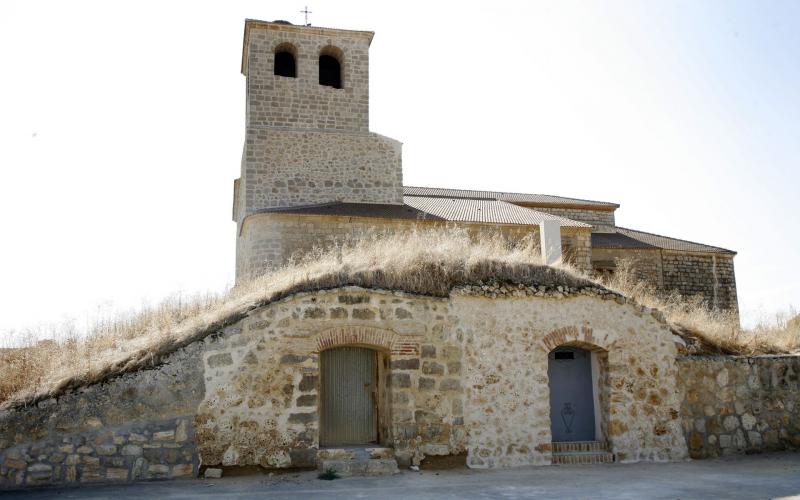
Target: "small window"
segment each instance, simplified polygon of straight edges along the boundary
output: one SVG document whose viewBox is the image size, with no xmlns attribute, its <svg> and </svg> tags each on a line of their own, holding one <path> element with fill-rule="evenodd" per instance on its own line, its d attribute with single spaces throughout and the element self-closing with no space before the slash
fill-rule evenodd
<svg viewBox="0 0 800 500">
<path fill-rule="evenodd" d="M 341 66 L 338 60 L 334 56 L 322 54 L 319 58 L 319 85 L 330 86 L 337 89 L 342 89 L 341 70 Z"/>
<path fill-rule="evenodd" d="M 296 76 L 296 64 L 294 55 L 290 52 L 286 51 L 279 51 L 275 53 L 274 66 L 274 74 L 278 76 L 290 77 L 295 78 Z"/>
<path fill-rule="evenodd" d="M 554 359 L 557 360 L 571 360 L 575 359 L 574 352 L 570 351 L 556 351 L 554 354 Z"/>
</svg>

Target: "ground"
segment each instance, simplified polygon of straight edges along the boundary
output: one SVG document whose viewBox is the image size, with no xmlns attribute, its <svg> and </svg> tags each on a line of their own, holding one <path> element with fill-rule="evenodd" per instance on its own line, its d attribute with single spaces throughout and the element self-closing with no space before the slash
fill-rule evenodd
<svg viewBox="0 0 800 500">
<path fill-rule="evenodd" d="M 800 453 L 776 453 L 711 460 L 661 464 L 647 463 L 619 465 L 529 467 L 486 471 L 465 469 L 415 472 L 407 471 L 391 477 L 353 477 L 330 481 L 318 480 L 315 472 L 285 473 L 277 475 L 255 475 L 214 480 L 189 480 L 155 483 L 142 483 L 114 486 L 59 488 L 0 494 L 4 498 L 36 499 L 59 498 L 138 500 L 145 498 L 173 499 L 224 498 L 247 499 L 251 498 L 298 499 L 325 497 L 329 499 L 373 498 L 457 499 L 464 498 L 604 498 L 627 499 L 652 498 L 677 499 L 702 498 L 731 498 L 735 499 L 800 497 Z"/>
</svg>

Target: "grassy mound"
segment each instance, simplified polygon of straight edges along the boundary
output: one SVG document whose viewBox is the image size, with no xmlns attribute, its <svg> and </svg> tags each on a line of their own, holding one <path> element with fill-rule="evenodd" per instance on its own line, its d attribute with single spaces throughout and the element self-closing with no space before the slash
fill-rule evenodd
<svg viewBox="0 0 800 500">
<path fill-rule="evenodd" d="M 484 281 L 493 281 L 580 287 L 599 284 L 664 312 L 676 332 L 684 336 L 694 350 L 734 353 L 795 352 L 800 346 L 800 333 L 789 329 L 747 332 L 740 329 L 734 317 L 709 311 L 698 301 L 683 301 L 676 297 L 662 297 L 635 280 L 623 265 L 611 282 L 594 282 L 565 264 L 556 268 L 541 266 L 536 243 L 531 238 L 511 244 L 498 235 L 475 238 L 462 230 L 454 229 L 446 231 L 420 231 L 393 236 L 379 234 L 339 244 L 326 251 L 316 251 L 222 294 L 198 297 L 188 300 L 173 298 L 129 316 L 97 324 L 88 332 L 67 331 L 54 340 L 34 342 L 22 348 L 0 350 L 0 407 L 14 407 L 57 395 L 68 389 L 98 382 L 115 375 L 157 365 L 164 356 L 243 318 L 251 310 L 296 293 L 351 285 L 444 297 L 456 286 Z"/>
</svg>

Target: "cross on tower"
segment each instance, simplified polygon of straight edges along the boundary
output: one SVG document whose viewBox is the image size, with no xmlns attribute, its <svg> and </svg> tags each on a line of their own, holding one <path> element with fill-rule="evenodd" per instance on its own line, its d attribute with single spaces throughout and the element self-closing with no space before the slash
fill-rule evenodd
<svg viewBox="0 0 800 500">
<path fill-rule="evenodd" d="M 305 6 L 304 9 L 305 10 L 299 11 L 305 15 L 305 26 L 311 26 L 311 25 L 308 21 L 308 15 L 312 13 L 313 12 L 309 11 L 307 6 Z"/>
</svg>

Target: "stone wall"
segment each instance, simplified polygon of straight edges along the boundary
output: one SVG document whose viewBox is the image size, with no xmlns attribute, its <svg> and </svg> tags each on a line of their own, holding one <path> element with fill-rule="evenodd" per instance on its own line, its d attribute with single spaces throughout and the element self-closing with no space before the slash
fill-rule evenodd
<svg viewBox="0 0 800 500">
<path fill-rule="evenodd" d="M 26 408 L 0 411 L 0 489 L 37 485 L 94 482 L 117 482 L 190 476 L 197 474 L 199 460 L 195 445 L 193 419 L 198 405 L 204 394 L 204 384 L 201 353 L 204 345 L 200 342 L 171 354 L 160 367 L 117 377 L 105 383 L 90 385 Z"/>
<path fill-rule="evenodd" d="M 618 261 L 622 259 L 628 260 L 631 264 L 633 273 L 636 279 L 644 282 L 660 290 L 664 290 L 663 273 L 660 249 L 618 249 L 592 248 L 592 269 L 599 275 L 616 272 Z"/>
<path fill-rule="evenodd" d="M 544 207 L 540 207 L 533 204 L 517 203 L 520 205 L 528 207 L 538 211 L 586 223 L 592 225 L 596 229 L 609 229 L 615 227 L 615 214 L 613 210 L 599 210 L 572 208 Z"/>
<path fill-rule="evenodd" d="M 371 38 L 369 34 L 339 30 L 309 29 L 262 24 L 250 28 L 245 56 L 247 60 L 247 123 L 249 128 L 277 127 L 299 129 L 319 129 L 367 133 L 369 128 L 369 47 Z M 318 57 L 325 48 L 339 60 L 342 68 L 342 89 L 319 85 Z M 296 56 L 297 78 L 274 76 L 274 54 L 277 47 L 285 47 Z"/>
<path fill-rule="evenodd" d="M 401 463 L 417 463 L 432 455 L 465 455 L 469 467 L 487 468 L 552 463 L 547 354 L 559 345 L 571 345 L 591 350 L 598 364 L 599 437 L 620 462 L 684 459 L 687 453 L 679 415 L 681 395 L 676 384 L 674 337 L 658 312 L 634 305 L 613 293 L 590 286 L 578 289 L 554 284 L 530 286 L 494 283 L 459 287 L 448 297 L 433 297 L 351 287 L 297 294 L 250 311 L 246 317 L 168 356 L 162 365 L 78 389 L 30 407 L 4 411 L 0 416 L 0 488 L 45 484 L 127 481 L 197 475 L 199 467 L 256 465 L 268 468 L 309 467 L 319 460 L 320 352 L 352 344 L 381 352 L 378 407 L 380 444 L 390 448 Z"/>
<path fill-rule="evenodd" d="M 242 218 L 262 209 L 318 204 L 338 201 L 368 203 L 402 204 L 401 144 L 397 141 L 375 134 L 348 134 L 319 131 L 293 131 L 248 128 L 243 162 L 240 191 L 241 200 L 239 213 Z"/>
<path fill-rule="evenodd" d="M 696 253 L 657 249 L 617 249 L 593 248 L 591 256 L 593 271 L 599 275 L 609 272 L 615 272 L 617 260 L 624 259 L 631 261 L 633 274 L 638 279 L 650 284 L 656 289 L 666 293 L 676 292 L 687 298 L 699 296 L 708 307 L 723 310 L 738 312 L 738 303 L 734 270 L 733 256 L 724 254 Z"/>
<path fill-rule="evenodd" d="M 669 291 L 674 290 L 687 297 L 700 295 L 708 306 L 724 310 L 738 311 L 738 302 L 733 259 L 733 255 L 717 254 L 701 254 L 664 250 L 662 253 L 664 290 Z"/>
<path fill-rule="evenodd" d="M 408 231 L 418 228 L 465 228 L 476 235 L 501 235 L 513 242 L 529 235 L 538 246 L 538 226 L 473 224 L 358 217 L 316 216 L 269 213 L 250 216 L 244 222 L 237 243 L 236 276 L 239 281 L 258 275 L 273 266 L 283 265 L 292 255 L 305 253 L 316 247 L 327 247 L 336 241 L 373 234 L 393 234 L 399 231 Z M 588 229 L 563 227 L 562 232 L 562 253 L 576 268 L 588 272 L 591 268 L 591 237 Z"/>
<path fill-rule="evenodd" d="M 670 330 L 648 311 L 609 297 L 576 291 L 487 285 L 465 289 L 446 299 L 350 288 L 298 295 L 252 312 L 249 317 L 216 338 L 206 353 L 206 394 L 197 416 L 198 450 L 205 465 L 261 465 L 267 467 L 307 466 L 315 462 L 319 440 L 319 352 L 342 344 L 373 347 L 387 356 L 389 369 L 384 373 L 385 393 L 380 408 L 381 444 L 392 447 L 401 462 L 418 462 L 426 456 L 466 453 L 470 467 L 495 467 L 551 463 L 547 353 L 562 344 L 577 345 L 597 351 L 603 364 L 600 391 L 603 437 L 620 461 L 681 459 L 687 454 L 679 418 L 680 398 L 675 383 L 675 347 Z"/>
<path fill-rule="evenodd" d="M 694 458 L 714 457 L 742 453 L 800 449 L 800 356 L 762 356 L 758 357 L 685 357 L 679 359 L 678 381 L 685 393 L 681 413 L 690 454 Z"/>
</svg>

